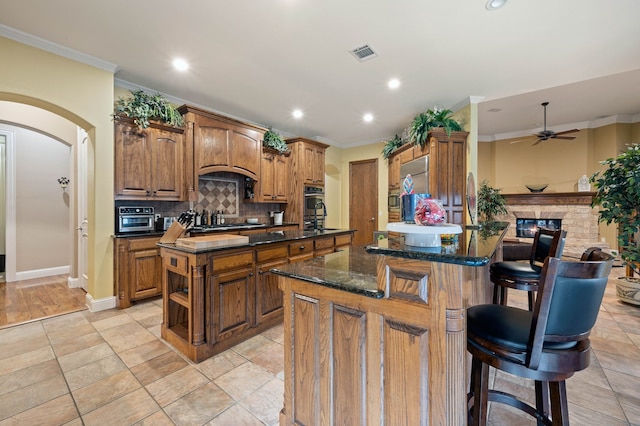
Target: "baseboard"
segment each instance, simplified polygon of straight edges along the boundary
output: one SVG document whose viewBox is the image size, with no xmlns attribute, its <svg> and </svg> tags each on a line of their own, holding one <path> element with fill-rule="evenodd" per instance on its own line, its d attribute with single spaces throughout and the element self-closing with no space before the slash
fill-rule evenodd
<svg viewBox="0 0 640 426">
<path fill-rule="evenodd" d="M 92 312 L 96 312 L 116 308 L 117 301 L 115 296 L 111 296 L 106 298 L 100 299 L 94 299 L 88 292 L 86 295 L 86 302 L 88 309 Z"/>
<path fill-rule="evenodd" d="M 69 274 L 70 269 L 68 265 L 64 266 L 34 270 L 26 271 L 16 272 L 15 277 L 16 281 L 26 280 L 30 279 L 48 277 L 52 276 Z"/>
<path fill-rule="evenodd" d="M 80 286 L 80 280 L 76 277 L 68 277 L 67 283 L 69 288 L 79 288 Z"/>
</svg>

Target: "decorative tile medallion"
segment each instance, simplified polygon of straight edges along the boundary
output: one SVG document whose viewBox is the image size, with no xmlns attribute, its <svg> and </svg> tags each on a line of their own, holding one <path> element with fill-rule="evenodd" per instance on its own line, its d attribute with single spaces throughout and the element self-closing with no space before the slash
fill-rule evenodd
<svg viewBox="0 0 640 426">
<path fill-rule="evenodd" d="M 202 177 L 199 178 L 199 198 L 198 205 L 209 211 L 214 211 L 221 210 L 226 217 L 238 217 L 239 213 L 239 200 L 238 181 L 229 179 Z"/>
</svg>

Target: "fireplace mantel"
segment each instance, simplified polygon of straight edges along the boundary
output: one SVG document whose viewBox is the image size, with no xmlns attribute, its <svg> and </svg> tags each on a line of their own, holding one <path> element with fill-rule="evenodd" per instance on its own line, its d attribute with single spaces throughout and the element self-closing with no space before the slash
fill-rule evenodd
<svg viewBox="0 0 640 426">
<path fill-rule="evenodd" d="M 591 205 L 595 192 L 560 192 L 556 193 L 550 192 L 548 193 L 530 193 L 508 194 L 503 194 L 507 205 Z"/>
</svg>

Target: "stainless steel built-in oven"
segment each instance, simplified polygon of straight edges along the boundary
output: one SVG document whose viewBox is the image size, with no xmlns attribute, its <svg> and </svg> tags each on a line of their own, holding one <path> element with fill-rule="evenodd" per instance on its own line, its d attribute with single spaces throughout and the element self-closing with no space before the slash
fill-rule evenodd
<svg viewBox="0 0 640 426">
<path fill-rule="evenodd" d="M 391 212 L 400 212 L 400 192 L 399 190 L 395 190 L 393 191 L 389 191 L 388 198 L 388 211 Z"/>
<path fill-rule="evenodd" d="M 316 186 L 304 186 L 304 229 L 313 229 L 316 219 L 318 228 L 324 228 L 326 216 L 326 206 L 324 203 L 324 188 Z"/>
<path fill-rule="evenodd" d="M 117 207 L 116 228 L 116 233 L 150 232 L 155 230 L 155 222 L 154 207 Z"/>
</svg>

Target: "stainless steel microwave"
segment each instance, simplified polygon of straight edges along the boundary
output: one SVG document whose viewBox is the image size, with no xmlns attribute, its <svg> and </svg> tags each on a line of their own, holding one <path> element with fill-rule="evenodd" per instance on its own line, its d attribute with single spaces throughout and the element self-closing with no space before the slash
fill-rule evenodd
<svg viewBox="0 0 640 426">
<path fill-rule="evenodd" d="M 392 212 L 395 211 L 399 212 L 400 210 L 400 198 L 399 191 L 390 191 L 388 195 L 388 211 Z"/>
<path fill-rule="evenodd" d="M 145 232 L 150 232 L 155 230 L 155 222 L 154 207 L 118 207 L 116 221 L 116 232 L 120 234 L 122 233 Z"/>
</svg>

